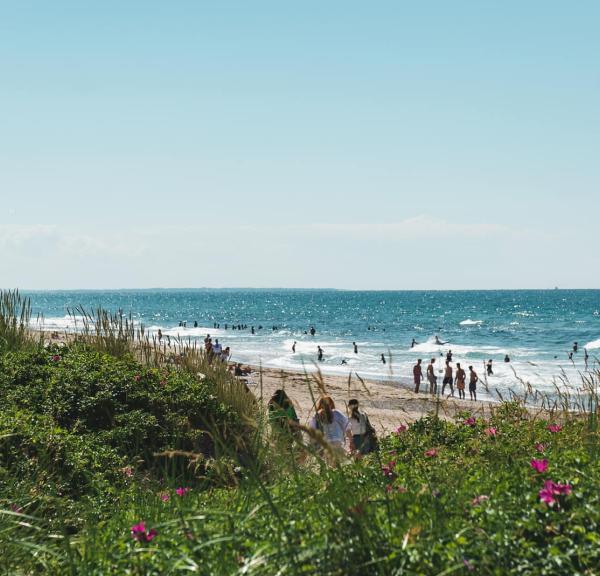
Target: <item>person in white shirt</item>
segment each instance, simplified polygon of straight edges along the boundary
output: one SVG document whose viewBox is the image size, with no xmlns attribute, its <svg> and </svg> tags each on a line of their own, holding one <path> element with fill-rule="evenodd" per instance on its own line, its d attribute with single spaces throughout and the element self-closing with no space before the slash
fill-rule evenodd
<svg viewBox="0 0 600 576">
<path fill-rule="evenodd" d="M 368 416 L 364 413 L 359 411 L 359 401 L 356 399 L 350 399 L 348 403 L 348 407 L 350 411 L 349 424 L 349 429 L 351 433 L 352 443 L 352 448 L 358 453 L 365 455 L 373 450 L 371 435 L 372 437 L 372 428 L 369 422 Z"/>
<path fill-rule="evenodd" d="M 334 400 L 329 396 L 323 396 L 317 401 L 316 408 L 316 414 L 311 420 L 310 427 L 321 432 L 325 440 L 332 449 L 333 455 L 342 455 L 345 451 L 345 443 L 347 438 L 351 443 L 351 433 L 348 419 L 345 415 L 335 408 Z"/>
</svg>

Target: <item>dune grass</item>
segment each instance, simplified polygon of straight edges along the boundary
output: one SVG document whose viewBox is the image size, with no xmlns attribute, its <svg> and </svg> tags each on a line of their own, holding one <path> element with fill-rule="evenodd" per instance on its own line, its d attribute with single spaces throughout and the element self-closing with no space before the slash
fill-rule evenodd
<svg viewBox="0 0 600 576">
<path fill-rule="evenodd" d="M 587 374 L 576 403 L 572 397 L 547 404 L 542 412 L 527 411 L 521 398 L 497 404 L 485 418 L 464 412 L 452 423 L 429 413 L 382 439 L 380 451 L 361 460 L 346 460 L 330 466 L 318 435 L 305 433 L 303 443 L 271 430 L 265 412 L 240 383 L 190 343 L 173 341 L 170 349 L 148 337 L 130 318 L 98 311 L 87 316 L 89 324 L 63 346 L 44 346 L 34 337 L 10 338 L 11 345 L 0 350 L 0 397 L 0 571 L 9 574 L 315 574 L 440 574 L 598 575 L 600 562 L 600 477 L 597 391 L 600 373 Z M 14 306 L 0 309 L 6 326 L 20 326 Z M 316 377 L 313 395 L 323 392 L 324 382 Z"/>
</svg>

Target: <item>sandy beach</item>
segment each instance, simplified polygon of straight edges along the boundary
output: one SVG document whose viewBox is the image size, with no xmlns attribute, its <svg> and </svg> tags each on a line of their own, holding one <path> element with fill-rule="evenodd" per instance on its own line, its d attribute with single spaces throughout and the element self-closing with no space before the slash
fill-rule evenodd
<svg viewBox="0 0 600 576">
<path fill-rule="evenodd" d="M 375 428 L 382 434 L 393 432 L 400 424 L 414 421 L 430 413 L 438 413 L 442 418 L 453 419 L 457 413 L 468 411 L 477 416 L 485 416 L 489 413 L 492 403 L 484 401 L 457 400 L 459 398 L 437 398 L 423 392 L 418 394 L 404 386 L 394 383 L 370 380 L 360 380 L 354 373 L 350 379 L 339 376 L 319 374 L 306 374 L 281 370 L 254 367 L 249 385 L 254 394 L 266 404 L 276 389 L 283 388 L 293 401 L 302 424 L 306 424 L 314 413 L 314 399 L 318 398 L 323 388 L 334 400 L 338 409 L 345 411 L 349 398 L 357 398 Z M 422 385 L 422 390 L 427 388 L 425 381 Z"/>
</svg>

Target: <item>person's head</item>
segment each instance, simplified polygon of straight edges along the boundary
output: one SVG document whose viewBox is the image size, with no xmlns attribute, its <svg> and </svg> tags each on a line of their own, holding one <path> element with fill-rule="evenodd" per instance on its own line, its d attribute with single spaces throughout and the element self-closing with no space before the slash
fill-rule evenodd
<svg viewBox="0 0 600 576">
<path fill-rule="evenodd" d="M 285 408 L 289 402 L 289 398 L 283 389 L 277 389 L 274 393 L 269 402 L 269 405 L 275 405 L 281 408 Z"/>
<path fill-rule="evenodd" d="M 473 367 L 471 366 L 470 366 L 467 368 L 471 371 L 473 371 Z"/>
<path fill-rule="evenodd" d="M 461 364 L 459 363 L 456 364 L 457 369 L 460 369 L 461 368 Z"/>
<path fill-rule="evenodd" d="M 435 358 L 432 358 L 431 360 L 431 364 L 433 364 L 435 362 Z"/>
<path fill-rule="evenodd" d="M 421 364 L 422 363 L 422 359 L 419 358 L 417 361 L 417 364 Z"/>
<path fill-rule="evenodd" d="M 218 344 L 219 340 L 218 342 L 218 339 L 215 339 L 215 344 Z"/>
<path fill-rule="evenodd" d="M 350 411 L 350 417 L 359 420 L 359 414 L 358 416 L 359 408 L 359 401 L 356 399 L 350 399 L 348 403 L 348 407 Z"/>
<path fill-rule="evenodd" d="M 329 423 L 333 422 L 333 410 L 335 406 L 333 399 L 329 396 L 322 396 L 317 402 L 316 409 L 318 417 L 323 421 Z"/>
</svg>

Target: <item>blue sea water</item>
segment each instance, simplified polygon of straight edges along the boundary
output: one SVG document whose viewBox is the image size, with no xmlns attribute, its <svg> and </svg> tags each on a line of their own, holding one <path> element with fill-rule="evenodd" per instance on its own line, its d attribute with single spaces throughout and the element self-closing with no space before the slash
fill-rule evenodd
<svg viewBox="0 0 600 576">
<path fill-rule="evenodd" d="M 583 348 L 589 351 L 589 368 L 598 367 L 596 357 L 600 357 L 600 290 L 492 291 L 359 291 L 260 289 L 163 289 L 156 290 L 60 291 L 29 292 L 35 314 L 42 313 L 46 330 L 73 328 L 68 312 L 80 306 L 90 310 L 100 306 L 110 311 L 120 310 L 129 313 L 152 334 L 161 328 L 165 335 L 203 339 L 207 333 L 232 348 L 232 360 L 294 370 L 315 370 L 318 344 L 324 349 L 324 361 L 317 364 L 323 372 L 347 375 L 350 371 L 366 378 L 378 378 L 403 383 L 411 382 L 411 369 L 417 357 L 427 361 L 434 356 L 441 371 L 445 353 L 451 348 L 454 360 L 474 367 L 483 375 L 483 361 L 494 359 L 494 375 L 489 380 L 489 385 L 502 391 L 519 389 L 519 378 L 542 390 L 552 390 L 557 377 L 565 374 L 576 384 L 585 370 Z M 570 361 L 568 356 L 576 340 L 580 349 Z M 231 324 L 248 324 L 248 330 L 231 330 Z M 502 361 L 507 353 L 512 360 L 508 365 Z M 316 336 L 307 334 L 311 326 L 316 328 Z M 435 345 L 436 334 L 445 345 Z M 358 345 L 358 355 L 353 352 L 353 341 Z M 296 353 L 291 352 L 293 341 L 297 342 Z M 381 353 L 387 358 L 385 366 L 381 361 Z M 410 348 L 413 337 L 419 344 Z M 185 328 L 179 326 L 180 321 L 188 322 Z"/>
</svg>

